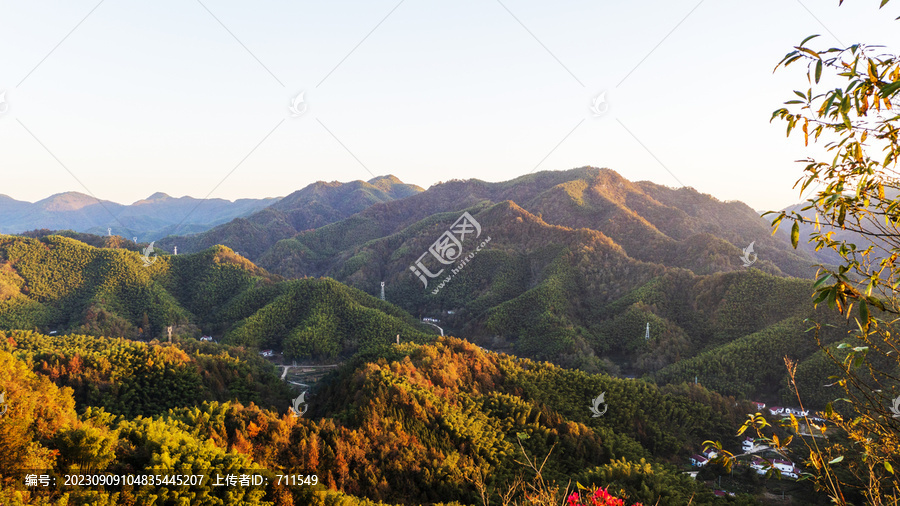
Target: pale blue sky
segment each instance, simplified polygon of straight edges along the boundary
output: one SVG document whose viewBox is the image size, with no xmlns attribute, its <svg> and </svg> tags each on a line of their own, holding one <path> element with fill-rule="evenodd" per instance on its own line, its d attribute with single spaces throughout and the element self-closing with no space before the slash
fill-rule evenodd
<svg viewBox="0 0 900 506">
<path fill-rule="evenodd" d="M 853 0 L 838 8 L 837 1 L 796 0 L 680 0 L 633 2 L 494 0 L 439 2 L 386 0 L 317 2 L 194 0 L 141 2 L 126 0 L 21 1 L 0 3 L 0 86 L 10 107 L 0 118 L 0 193 L 31 202 L 65 190 L 89 191 L 98 197 L 127 204 L 161 190 L 175 196 L 235 198 L 285 195 L 316 180 L 356 180 L 389 173 L 424 187 L 457 177 L 501 181 L 537 170 L 557 170 L 589 165 L 612 168 L 631 180 L 648 180 L 671 186 L 689 185 L 724 200 L 742 200 L 757 209 L 778 208 L 799 200 L 793 185 L 800 171 L 793 161 L 808 154 L 798 139 L 785 139 L 783 124 L 769 124 L 770 113 L 806 81 L 800 69 L 772 74 L 775 63 L 807 34 L 821 33 L 826 44 L 880 43 L 895 51 L 900 47 L 900 3 L 878 11 L 878 0 Z M 609 112 L 594 118 L 589 107 L 594 96 L 606 89 Z M 298 92 L 305 91 L 307 113 L 292 119 L 287 107 Z"/>
</svg>

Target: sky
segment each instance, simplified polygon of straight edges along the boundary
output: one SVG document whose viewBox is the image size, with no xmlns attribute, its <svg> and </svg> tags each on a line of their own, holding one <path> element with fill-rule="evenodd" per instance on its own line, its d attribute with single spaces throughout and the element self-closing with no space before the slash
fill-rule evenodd
<svg viewBox="0 0 900 506">
<path fill-rule="evenodd" d="M 838 8 L 838 0 L 674 0 L 641 2 L 501 0 L 439 2 L 385 0 L 313 2 L 202 0 L 74 0 L 60 1 L 0 2 L 0 94 L 0 194 L 32 202 L 67 190 L 121 203 L 130 203 L 160 191 L 171 195 L 233 199 L 284 196 L 315 181 L 350 181 L 388 174 L 425 188 L 454 178 L 504 181 L 539 170 L 563 170 L 587 165 L 612 168 L 631 181 L 648 180 L 671 187 L 690 186 L 723 200 L 742 200 L 757 210 L 780 209 L 801 199 L 793 185 L 802 172 L 797 160 L 814 153 L 797 137 L 785 138 L 783 123 L 769 123 L 770 113 L 806 84 L 804 67 L 772 72 L 781 57 L 808 35 L 821 34 L 822 45 L 881 44 L 900 52 L 900 1 L 879 10 L 879 0 L 853 0 Z"/>
</svg>

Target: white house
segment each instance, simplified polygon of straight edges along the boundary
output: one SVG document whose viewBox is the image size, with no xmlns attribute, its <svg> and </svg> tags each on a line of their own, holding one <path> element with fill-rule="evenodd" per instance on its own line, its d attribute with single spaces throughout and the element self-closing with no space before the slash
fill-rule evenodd
<svg viewBox="0 0 900 506">
<path fill-rule="evenodd" d="M 808 411 L 807 410 L 803 410 L 800 408 L 786 408 L 786 414 L 793 414 L 796 416 L 804 417 L 808 415 Z"/>
<path fill-rule="evenodd" d="M 270 349 L 266 349 L 259 352 L 259 355 L 263 357 L 270 357 L 274 356 L 274 351 Z"/>
<path fill-rule="evenodd" d="M 716 458 L 718 455 L 717 450 L 714 448 L 709 448 L 705 450 L 700 454 L 710 460 Z"/>
<path fill-rule="evenodd" d="M 778 415 L 784 413 L 785 408 L 778 406 L 774 406 L 768 409 L 772 415 Z"/>
<path fill-rule="evenodd" d="M 773 462 L 774 467 L 776 467 L 779 471 L 784 472 L 792 471 L 795 467 L 793 462 L 788 460 L 776 459 Z"/>
<path fill-rule="evenodd" d="M 751 437 L 746 437 L 742 443 L 742 450 L 745 452 L 752 452 L 756 447 L 755 440 Z"/>
<path fill-rule="evenodd" d="M 774 467 L 779 470 L 782 474 L 784 476 L 792 478 L 799 478 L 800 474 L 800 470 L 796 467 L 794 463 L 788 460 L 776 459 L 773 462 Z"/>
<path fill-rule="evenodd" d="M 690 460 L 690 461 L 693 466 L 702 467 L 706 465 L 708 463 L 709 459 L 701 455 L 693 455 Z"/>
<path fill-rule="evenodd" d="M 751 401 L 751 403 L 756 409 L 761 411 L 763 409 L 766 407 L 766 404 L 762 402 L 755 401 Z"/>
<path fill-rule="evenodd" d="M 214 339 L 210 336 L 203 335 L 205 336 L 201 336 L 200 341 L 203 342 L 212 342 L 213 340 Z"/>
<path fill-rule="evenodd" d="M 770 466 L 766 461 L 758 457 L 754 457 L 751 464 L 751 468 L 755 469 L 758 474 L 762 475 L 766 474 Z"/>
</svg>

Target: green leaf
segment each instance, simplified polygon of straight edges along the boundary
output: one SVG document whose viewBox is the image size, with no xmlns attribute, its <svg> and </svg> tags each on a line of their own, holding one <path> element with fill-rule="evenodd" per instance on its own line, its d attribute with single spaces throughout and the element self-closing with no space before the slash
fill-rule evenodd
<svg viewBox="0 0 900 506">
<path fill-rule="evenodd" d="M 885 469 L 892 474 L 894 474 L 894 471 L 891 464 L 890 463 L 886 461 L 884 464 Z"/>
<path fill-rule="evenodd" d="M 880 89 L 882 96 L 887 97 L 893 94 L 900 89 L 900 81 L 899 81 L 885 85 Z"/>
<path fill-rule="evenodd" d="M 819 34 L 815 34 L 807 37 L 800 43 L 800 46 L 804 46 L 806 42 L 807 42 L 815 38 L 820 36 Z M 884 0 L 886 1 L 888 0 Z"/>
<path fill-rule="evenodd" d="M 819 83 L 821 76 L 823 68 L 823 64 L 822 60 L 818 60 L 816 64 L 815 75 L 815 83 Z"/>
<path fill-rule="evenodd" d="M 842 461 L 844 457 L 842 456 L 840 456 L 836 458 L 829 461 L 829 464 L 834 464 L 838 463 Z"/>
<path fill-rule="evenodd" d="M 795 221 L 792 227 L 791 236 L 791 241 L 793 248 L 797 249 L 799 240 L 799 222 Z"/>
</svg>

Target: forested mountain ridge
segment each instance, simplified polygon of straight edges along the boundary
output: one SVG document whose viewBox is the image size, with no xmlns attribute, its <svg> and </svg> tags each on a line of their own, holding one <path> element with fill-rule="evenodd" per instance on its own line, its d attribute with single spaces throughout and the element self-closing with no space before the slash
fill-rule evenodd
<svg viewBox="0 0 900 506">
<path fill-rule="evenodd" d="M 404 198 L 423 191 L 420 187 L 404 183 L 394 176 L 381 176 L 368 181 L 354 181 L 346 183 L 319 181 L 292 193 L 271 206 L 245 217 L 239 218 L 199 234 L 168 237 L 157 242 L 160 246 L 172 252 L 176 246 L 184 253 L 196 252 L 219 244 L 227 246 L 249 258 L 255 259 L 279 240 L 291 237 L 302 231 L 317 228 L 348 217 L 376 204 Z"/>
<path fill-rule="evenodd" d="M 599 231 L 621 246 L 630 257 L 674 267 L 688 268 L 699 274 L 742 269 L 741 250 L 753 242 L 761 261 L 769 261 L 772 271 L 798 276 L 812 276 L 812 257 L 792 250 L 789 242 L 780 237 L 773 237 L 768 223 L 749 207 L 739 202 L 723 202 L 689 188 L 673 189 L 648 182 L 632 183 L 610 169 L 585 167 L 564 171 L 543 171 L 496 184 L 475 180 L 455 180 L 433 186 L 421 193 L 366 209 L 351 219 L 357 223 L 365 223 L 364 236 L 347 238 L 346 246 L 358 246 L 366 241 L 399 233 L 416 223 L 442 213 L 460 212 L 479 205 L 509 201 L 550 224 L 576 229 L 584 228 Z M 305 269 L 304 265 L 284 266 L 294 272 L 281 273 L 276 265 L 281 254 L 273 250 L 260 258 L 260 264 L 277 273 L 290 275 Z"/>
<path fill-rule="evenodd" d="M 807 317 L 832 323 L 820 337 L 830 343 L 843 337 L 846 324 L 824 309 L 813 310 L 811 280 L 784 276 L 778 266 L 761 256 L 752 256 L 752 268 L 743 267 L 742 250 L 710 234 L 689 235 L 688 225 L 706 215 L 701 204 L 681 202 L 688 211 L 668 225 L 671 234 L 687 238 L 675 246 L 695 269 L 666 266 L 666 254 L 654 261 L 634 259 L 624 247 L 596 228 L 574 228 L 553 224 L 510 201 L 469 200 L 473 207 L 430 215 L 432 202 L 429 192 L 375 207 L 343 220 L 278 243 L 258 260 L 261 266 L 287 276 L 326 275 L 375 295 L 384 280 L 386 298 L 418 317 L 438 318 L 446 333 L 463 336 L 489 348 L 581 369 L 634 375 L 653 374 L 671 365 L 656 378 L 661 381 L 706 381 L 736 396 L 764 398 L 781 403 L 788 392 L 784 378 L 783 355 L 802 362 L 816 351 L 813 337 L 799 329 Z M 464 254 L 470 254 L 487 238 L 491 239 L 443 286 L 447 273 L 424 284 L 409 269 L 465 211 L 481 225 L 481 236 L 461 244 Z M 720 351 L 737 350 L 733 342 L 760 342 L 767 344 L 749 348 L 730 358 L 737 366 L 724 368 L 709 361 Z M 755 227 L 767 224 L 742 204 L 726 204 L 750 215 Z M 642 186 L 670 198 L 676 191 L 643 182 Z M 425 219 L 410 222 L 415 202 L 422 204 Z M 711 198 L 684 190 L 702 204 Z M 747 352 L 758 356 L 759 362 L 741 359 Z M 763 370 L 750 369 L 750 363 L 765 363 Z M 827 376 L 820 370 L 811 385 Z M 522 191 L 520 185 L 510 185 L 509 191 Z M 673 365 L 697 356 L 683 367 Z M 644 336 L 650 323 L 650 339 Z M 669 237 L 657 233 L 664 243 Z"/>
</svg>

